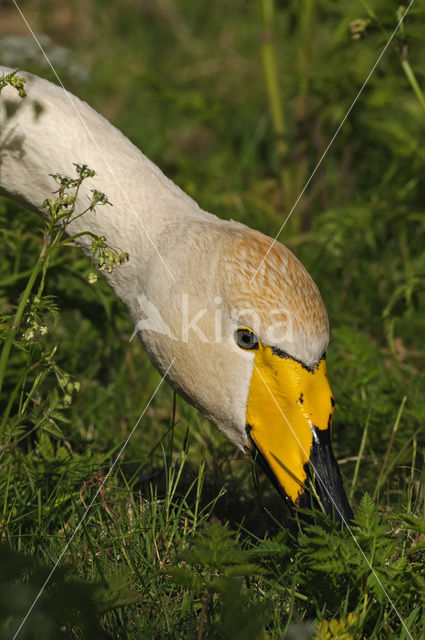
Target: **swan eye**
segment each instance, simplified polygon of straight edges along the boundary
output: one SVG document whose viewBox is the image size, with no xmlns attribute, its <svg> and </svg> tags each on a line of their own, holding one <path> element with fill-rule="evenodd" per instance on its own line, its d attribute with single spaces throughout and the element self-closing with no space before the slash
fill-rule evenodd
<svg viewBox="0 0 425 640">
<path fill-rule="evenodd" d="M 259 341 L 255 333 L 250 329 L 242 327 L 236 330 L 234 335 L 238 346 L 244 349 L 251 350 L 258 349 Z"/>
</svg>

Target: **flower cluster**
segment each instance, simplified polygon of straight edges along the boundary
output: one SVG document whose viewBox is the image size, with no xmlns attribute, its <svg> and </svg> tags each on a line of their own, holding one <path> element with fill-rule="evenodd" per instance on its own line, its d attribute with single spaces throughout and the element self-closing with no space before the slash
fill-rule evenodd
<svg viewBox="0 0 425 640">
<path fill-rule="evenodd" d="M 43 203 L 43 207 L 48 210 L 49 218 L 53 221 L 51 222 L 56 222 L 66 216 L 70 215 L 75 204 L 75 196 L 68 194 L 61 194 L 58 198 L 54 200 L 50 199 L 45 199 Z"/>
<path fill-rule="evenodd" d="M 365 35 L 367 28 L 370 24 L 371 20 L 369 19 L 364 19 L 360 18 L 354 20 L 350 22 L 349 27 L 352 40 L 358 40 Z"/>
<path fill-rule="evenodd" d="M 129 260 L 129 255 L 125 252 L 108 245 L 104 236 L 95 236 L 92 240 L 92 251 L 95 262 L 98 269 L 107 273 L 111 273 L 114 267 L 122 265 Z"/>
<path fill-rule="evenodd" d="M 108 204 L 112 207 L 112 202 L 109 202 L 108 198 L 104 193 L 94 189 L 90 190 L 93 194 L 89 208 L 92 212 L 97 205 L 104 205 Z"/>
<path fill-rule="evenodd" d="M 73 163 L 76 168 L 76 172 L 80 177 L 81 181 L 87 178 L 90 178 L 95 176 L 95 171 L 89 168 L 88 165 L 84 164 L 77 163 Z"/>
<path fill-rule="evenodd" d="M 71 188 L 75 188 L 81 183 L 80 179 L 71 178 L 63 174 L 56 173 L 54 174 L 49 174 L 57 183 L 59 186 L 58 192 L 61 193 L 66 189 Z"/>
<path fill-rule="evenodd" d="M 39 337 L 48 333 L 49 329 L 46 323 L 46 313 L 50 313 L 55 318 L 58 310 L 54 300 L 51 296 L 47 296 L 41 297 L 36 295 L 28 302 L 29 308 L 25 316 L 21 332 L 21 337 L 24 342 L 29 343 L 37 341 Z"/>
<path fill-rule="evenodd" d="M 69 224 L 86 213 L 94 211 L 97 206 L 112 205 L 106 194 L 96 189 L 92 189 L 88 207 L 82 212 L 75 214 L 75 210 L 79 189 L 83 180 L 94 177 L 95 172 L 85 164 L 74 163 L 77 176 L 72 178 L 66 175 L 59 173 L 50 174 L 59 187 L 56 193 L 59 196 L 55 199 L 46 199 L 42 205 L 48 210 L 48 218 L 55 228 L 60 221 L 64 228 Z M 110 274 L 114 268 L 128 261 L 129 257 L 127 253 L 116 248 L 109 246 L 104 236 L 98 236 L 89 231 L 77 234 L 78 236 L 87 235 L 92 238 L 92 250 L 95 266 L 100 270 Z M 94 284 L 97 280 L 97 274 L 91 271 L 88 277 L 89 284 Z M 67 190 L 74 190 L 74 193 L 68 193 Z M 76 236 L 71 236 L 69 241 L 73 240 Z"/>
<path fill-rule="evenodd" d="M 4 74 L 0 79 L 0 92 L 5 86 L 9 85 L 15 88 L 21 98 L 25 98 L 26 94 L 24 87 L 25 82 L 26 84 L 26 79 L 22 77 L 17 76 L 17 70 L 5 76 Z"/>
<path fill-rule="evenodd" d="M 60 388 L 63 394 L 63 401 L 66 406 L 71 405 L 73 398 L 73 394 L 79 392 L 81 387 L 80 382 L 72 379 L 70 375 L 57 367 L 55 367 L 54 371 Z"/>
<path fill-rule="evenodd" d="M 316 635 L 314 636 L 314 640 L 354 640 L 356 632 L 356 627 L 358 624 L 358 616 L 350 612 L 346 617 L 342 617 L 338 619 L 334 619 L 329 621 L 325 620 L 319 622 L 316 631 Z"/>
</svg>

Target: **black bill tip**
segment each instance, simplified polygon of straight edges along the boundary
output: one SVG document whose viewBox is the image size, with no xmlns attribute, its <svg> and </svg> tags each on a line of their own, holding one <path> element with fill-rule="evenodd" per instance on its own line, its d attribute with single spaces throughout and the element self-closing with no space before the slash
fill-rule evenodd
<svg viewBox="0 0 425 640">
<path fill-rule="evenodd" d="M 339 467 L 334 455 L 330 439 L 330 429 L 322 430 L 313 427 L 313 442 L 311 450 L 310 461 L 311 475 L 321 503 L 326 513 L 345 525 L 349 525 L 353 522 L 354 515 L 345 492 Z"/>
<path fill-rule="evenodd" d="M 307 479 L 304 490 L 296 504 L 291 499 L 285 492 L 261 450 L 250 435 L 250 429 L 246 429 L 250 446 L 250 452 L 253 459 L 257 462 L 278 492 L 285 501 L 293 515 L 299 507 L 301 509 L 318 507 L 317 495 L 325 512 L 335 521 L 347 526 L 352 523 L 354 516 L 345 492 L 340 471 L 332 449 L 329 429 L 320 430 L 313 426 L 313 443 L 311 449 L 310 464 L 306 465 Z"/>
</svg>

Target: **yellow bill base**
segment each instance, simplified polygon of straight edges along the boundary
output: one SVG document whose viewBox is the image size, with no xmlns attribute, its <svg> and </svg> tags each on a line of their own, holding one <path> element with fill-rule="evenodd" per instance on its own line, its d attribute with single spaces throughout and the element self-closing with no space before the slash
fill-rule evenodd
<svg viewBox="0 0 425 640">
<path fill-rule="evenodd" d="M 313 426 L 320 430 L 331 429 L 334 402 L 326 371 L 326 362 L 324 357 L 314 369 L 309 369 L 290 357 L 275 353 L 271 348 L 260 343 L 258 350 L 255 355 L 254 364 L 247 407 L 246 423 L 250 433 L 250 438 L 261 452 L 277 481 L 291 501 L 296 505 L 305 489 L 304 484 L 307 478 L 307 467 L 310 457 L 313 440 Z"/>
</svg>

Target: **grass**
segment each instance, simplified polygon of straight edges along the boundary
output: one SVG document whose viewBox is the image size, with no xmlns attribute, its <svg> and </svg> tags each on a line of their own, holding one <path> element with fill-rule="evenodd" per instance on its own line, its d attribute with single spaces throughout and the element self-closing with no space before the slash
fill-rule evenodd
<svg viewBox="0 0 425 640">
<path fill-rule="evenodd" d="M 316 512 L 308 526 L 291 518 L 265 478 L 193 409 L 162 384 L 106 483 L 105 476 L 161 379 L 138 344 L 128 341 L 133 331 L 124 309 L 101 280 L 89 285 L 90 262 L 70 247 L 60 247 L 50 258 L 37 325 L 49 329 L 31 341 L 15 335 L 4 371 L 0 457 L 0 638 L 11 638 L 64 548 L 61 562 L 18 638 L 241 638 L 392 639 L 425 638 L 425 490 L 424 486 L 425 290 L 424 126 L 423 103 L 425 50 L 422 41 L 425 13 L 418 0 L 393 48 L 387 52 L 280 237 L 299 256 L 319 285 L 331 319 L 332 336 L 328 354 L 329 375 L 337 402 L 333 444 L 356 513 L 355 540 Z M 23 2 L 22 9 L 37 30 L 50 36 L 49 52 L 65 85 L 109 118 L 204 208 L 275 235 L 397 22 L 397 3 L 315 0 L 282 4 L 236 2 L 103 3 L 93 0 L 69 10 L 69 2 Z M 3 339 L 41 251 L 40 220 L 3 198 L 1 202 L 0 289 Z M 49 77 L 49 70 L 20 42 L 13 65 Z M 23 33 L 15 10 L 1 7 L 10 31 Z M 75 530 L 91 500 L 91 512 Z"/>
</svg>

